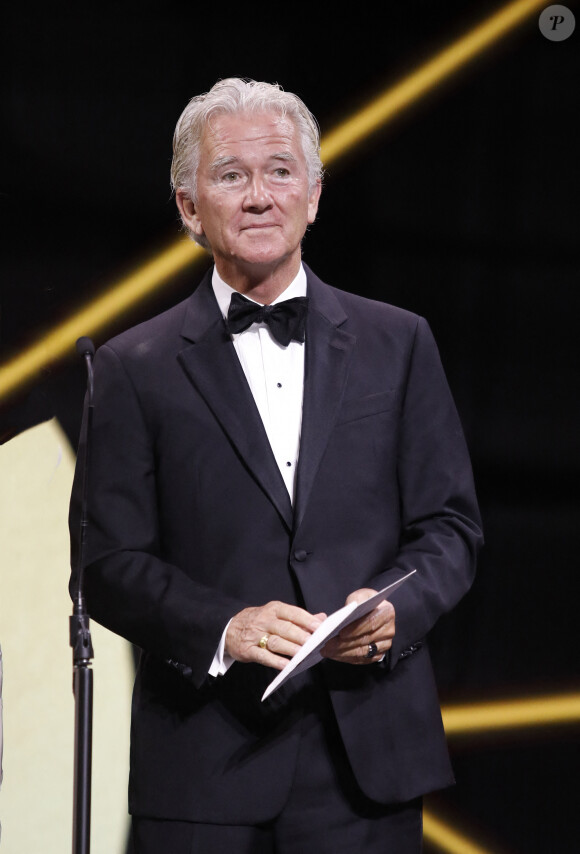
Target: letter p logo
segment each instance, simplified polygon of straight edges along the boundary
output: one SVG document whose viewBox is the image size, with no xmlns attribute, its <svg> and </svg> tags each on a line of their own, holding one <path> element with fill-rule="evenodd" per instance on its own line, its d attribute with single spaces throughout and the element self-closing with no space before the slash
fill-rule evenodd
<svg viewBox="0 0 580 854">
<path fill-rule="evenodd" d="M 575 28 L 575 18 L 572 12 L 568 7 L 558 4 L 549 6 L 543 10 L 539 17 L 538 23 L 541 33 L 548 39 L 552 41 L 562 41 L 568 38 L 573 32 Z"/>
</svg>

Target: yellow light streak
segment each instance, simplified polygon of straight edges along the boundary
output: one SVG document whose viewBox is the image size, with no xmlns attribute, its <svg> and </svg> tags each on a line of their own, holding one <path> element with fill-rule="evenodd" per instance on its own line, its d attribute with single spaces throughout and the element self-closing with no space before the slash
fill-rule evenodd
<svg viewBox="0 0 580 854">
<path fill-rule="evenodd" d="M 443 721 L 446 733 L 449 737 L 514 729 L 565 725 L 580 722 L 580 693 L 567 693 L 481 703 L 474 703 L 446 706 L 442 709 Z"/>
<path fill-rule="evenodd" d="M 33 379 L 42 367 L 58 360 L 69 351 L 73 352 L 76 339 L 85 334 L 95 335 L 123 313 L 155 291 L 166 281 L 207 254 L 202 248 L 187 238 L 180 238 L 120 281 L 112 284 L 104 293 L 61 323 L 0 369 L 0 401 L 15 391 L 27 381 Z"/>
<path fill-rule="evenodd" d="M 435 816 L 428 809 L 424 809 L 423 814 L 423 822 L 424 838 L 430 843 L 440 850 L 449 854 L 492 854 L 490 849 L 482 847 L 475 843 L 443 821 Z"/>
<path fill-rule="evenodd" d="M 205 253 L 195 244 L 181 238 L 128 276 L 113 284 L 101 295 L 89 303 L 0 368 L 0 402 L 37 378 L 38 372 L 45 366 L 73 353 L 76 339 L 83 335 L 94 335 L 104 329 L 110 322 L 152 293 L 170 278 L 201 259 Z M 439 53 L 325 136 L 321 145 L 322 160 L 327 165 L 346 153 L 465 65 L 474 59 L 519 25 L 545 4 L 544 0 L 516 0 L 504 7 Z"/>
<path fill-rule="evenodd" d="M 509 32 L 529 18 L 532 13 L 546 5 L 545 0 L 517 0 L 504 7 L 391 87 L 361 110 L 325 136 L 321 149 L 323 163 L 327 164 L 372 134 L 468 63 L 476 58 Z"/>
</svg>

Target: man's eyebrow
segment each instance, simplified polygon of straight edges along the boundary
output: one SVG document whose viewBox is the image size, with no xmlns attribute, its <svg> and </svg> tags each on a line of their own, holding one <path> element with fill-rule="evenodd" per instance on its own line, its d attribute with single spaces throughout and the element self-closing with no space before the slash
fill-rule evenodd
<svg viewBox="0 0 580 854">
<path fill-rule="evenodd" d="M 224 167 L 238 162 L 238 158 L 233 155 L 230 155 L 219 158 L 211 164 L 210 168 L 212 172 L 214 172 Z"/>
<path fill-rule="evenodd" d="M 217 159 L 210 165 L 210 169 L 212 172 L 216 172 L 223 168 L 240 162 L 239 156 L 231 155 L 226 155 Z M 297 158 L 290 152 L 285 152 L 283 151 L 272 154 L 269 159 L 275 161 L 281 161 L 293 163 L 297 163 Z"/>
</svg>

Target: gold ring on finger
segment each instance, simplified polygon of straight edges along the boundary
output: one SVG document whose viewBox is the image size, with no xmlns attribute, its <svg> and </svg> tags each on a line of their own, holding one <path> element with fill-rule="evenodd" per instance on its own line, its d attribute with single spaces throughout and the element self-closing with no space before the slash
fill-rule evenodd
<svg viewBox="0 0 580 854">
<path fill-rule="evenodd" d="M 258 646 L 262 649 L 267 649 L 268 640 L 269 638 L 269 634 L 264 634 L 260 640 L 259 639 Z"/>
</svg>

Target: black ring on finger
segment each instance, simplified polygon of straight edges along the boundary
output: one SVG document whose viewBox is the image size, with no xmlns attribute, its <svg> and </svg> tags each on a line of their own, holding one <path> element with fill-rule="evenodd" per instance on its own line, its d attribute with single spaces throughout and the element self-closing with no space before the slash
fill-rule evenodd
<svg viewBox="0 0 580 854">
<path fill-rule="evenodd" d="M 368 650 L 365 657 L 368 659 L 371 659 L 375 657 L 378 653 L 378 649 L 376 643 L 372 642 L 368 644 Z"/>
</svg>

